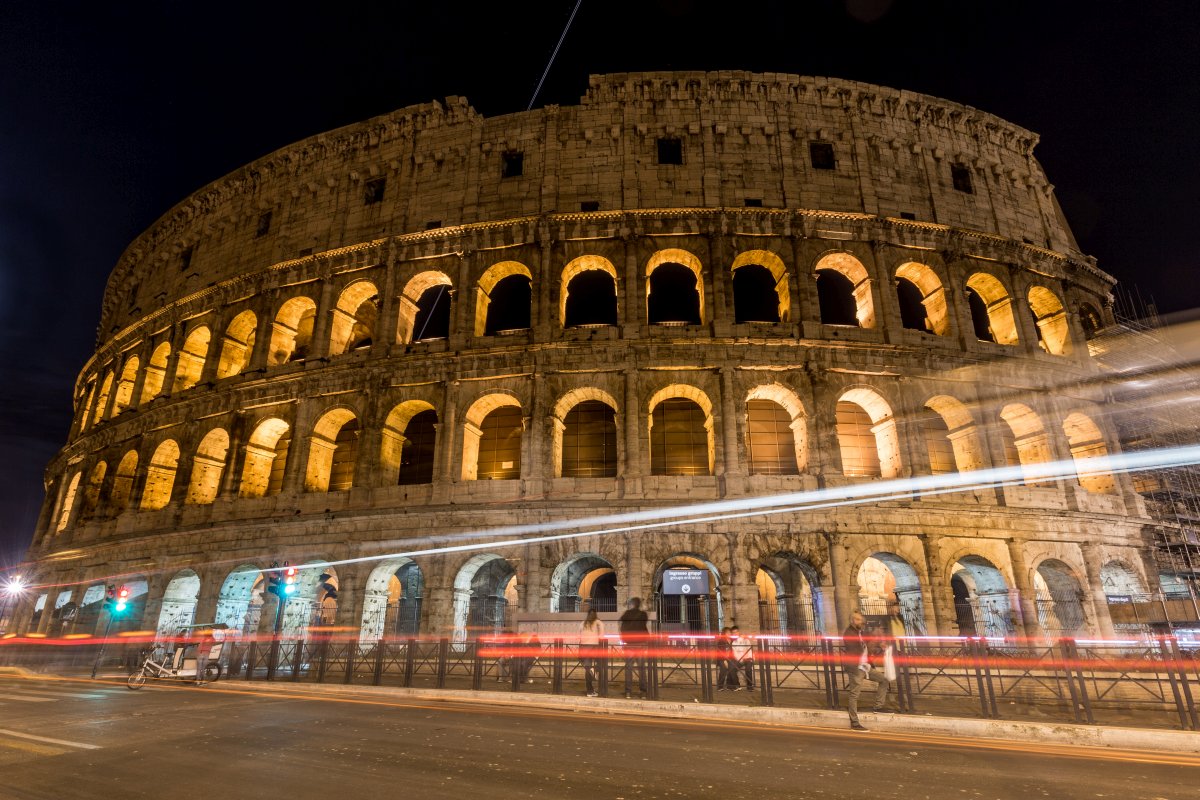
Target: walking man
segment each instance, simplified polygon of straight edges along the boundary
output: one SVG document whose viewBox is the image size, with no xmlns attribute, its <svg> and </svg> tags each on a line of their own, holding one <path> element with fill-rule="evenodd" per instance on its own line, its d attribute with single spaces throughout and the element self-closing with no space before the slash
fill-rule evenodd
<svg viewBox="0 0 1200 800">
<path fill-rule="evenodd" d="M 647 645 L 649 635 L 648 626 L 648 614 L 641 609 L 641 599 L 633 596 L 628 602 L 626 610 L 619 619 L 619 633 L 626 653 L 625 664 L 625 695 L 627 699 L 632 697 L 631 681 L 634 669 L 637 669 L 639 691 L 643 697 L 647 691 L 645 677 L 645 658 L 641 649 Z"/>
<path fill-rule="evenodd" d="M 851 617 L 851 624 L 843 631 L 844 667 L 849 674 L 848 693 L 848 710 L 851 730 L 864 731 L 869 730 L 860 723 L 858 712 L 858 700 L 865 681 L 874 681 L 877 685 L 873 711 L 880 711 L 884 708 L 890 686 L 890 682 L 881 670 L 872 664 L 872 647 L 864 629 L 864 616 L 856 610 Z"/>
</svg>

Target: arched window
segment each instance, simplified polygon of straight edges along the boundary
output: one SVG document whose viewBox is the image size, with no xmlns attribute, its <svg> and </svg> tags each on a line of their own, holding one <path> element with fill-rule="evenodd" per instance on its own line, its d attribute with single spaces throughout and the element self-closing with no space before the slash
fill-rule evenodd
<svg viewBox="0 0 1200 800">
<path fill-rule="evenodd" d="M 80 419 L 79 429 L 81 433 L 88 428 L 91 424 L 93 410 L 97 386 L 93 376 L 87 383 L 83 395 L 84 399 Z"/>
<path fill-rule="evenodd" d="M 587 326 L 614 326 L 618 324 L 617 296 L 617 273 L 612 264 L 606 259 L 596 256 L 582 256 L 571 261 L 563 270 L 561 281 L 560 319 L 564 328 Z"/>
<path fill-rule="evenodd" d="M 1045 287 L 1035 286 L 1028 291 L 1028 301 L 1033 314 L 1038 333 L 1040 346 L 1047 352 L 1054 355 L 1063 355 L 1069 353 L 1070 347 L 1068 324 L 1066 312 L 1056 294 Z"/>
<path fill-rule="evenodd" d="M 821 258 L 815 266 L 817 291 L 822 323 L 836 325 L 848 325 L 866 328 L 874 328 L 875 316 L 868 273 L 860 261 L 848 253 L 831 253 Z"/>
<path fill-rule="evenodd" d="M 329 411 L 316 422 L 310 442 L 310 448 L 305 481 L 305 490 L 310 492 L 343 491 L 352 487 L 357 455 L 359 427 L 357 419 L 351 410 L 340 408 Z"/>
<path fill-rule="evenodd" d="M 524 424 L 520 405 L 514 397 L 504 394 L 490 394 L 474 402 L 465 415 L 462 480 L 519 479 L 521 474 L 521 448 Z"/>
<path fill-rule="evenodd" d="M 107 462 L 101 461 L 96 464 L 91 473 L 83 497 L 83 504 L 80 517 L 86 519 L 94 516 L 99 506 L 102 488 L 107 469 Z"/>
<path fill-rule="evenodd" d="M 896 284 L 897 296 L 900 310 L 902 327 L 909 330 L 915 330 L 928 333 L 933 332 L 928 322 L 922 300 L 923 298 L 919 288 L 912 282 L 904 278 L 896 278 Z"/>
<path fill-rule="evenodd" d="M 732 264 L 735 317 L 735 323 L 758 322 L 774 323 L 788 320 L 790 309 L 790 296 L 786 269 L 778 256 L 767 251 L 748 251 L 738 255 Z"/>
<path fill-rule="evenodd" d="M 229 435 L 220 427 L 209 432 L 200 443 L 194 456 L 192 470 L 188 489 L 185 499 L 185 504 L 192 505 L 210 504 L 214 502 L 220 488 L 221 479 L 225 469 L 229 442 Z"/>
<path fill-rule="evenodd" d="M 100 387 L 100 389 L 93 412 L 92 422 L 93 426 L 103 419 L 104 413 L 106 409 L 114 378 L 113 373 L 109 370 L 105 375 Z"/>
<path fill-rule="evenodd" d="M 381 466 L 388 476 L 386 483 L 401 485 L 432 484 L 436 446 L 437 413 L 428 402 L 411 400 L 398 405 L 389 413 L 382 432 L 381 453 Z"/>
<path fill-rule="evenodd" d="M 1080 485 L 1088 492 L 1102 494 L 1114 494 L 1116 490 L 1115 480 L 1111 472 L 1089 469 L 1088 464 L 1089 460 L 1108 456 L 1108 450 L 1102 432 L 1091 418 L 1076 411 L 1065 418 L 1063 426 L 1075 465 Z"/>
<path fill-rule="evenodd" d="M 143 405 L 160 395 L 166 378 L 166 370 L 170 356 L 171 348 L 169 342 L 164 341 L 155 347 L 147 364 L 140 404 Z"/>
<path fill-rule="evenodd" d="M 563 420 L 561 464 L 560 477 L 600 478 L 605 477 L 615 477 L 617 473 L 617 433 L 614 408 L 599 400 L 585 400 L 572 407 Z"/>
<path fill-rule="evenodd" d="M 113 514 L 119 514 L 128 508 L 131 497 L 138 464 L 138 455 L 136 450 L 128 450 L 119 463 L 113 479 L 109 500 L 109 505 Z"/>
<path fill-rule="evenodd" d="M 72 477 L 63 495 L 56 527 L 56 532 L 61 532 L 66 529 L 70 519 L 71 511 L 73 510 L 82 474 L 81 472 L 76 472 Z"/>
<path fill-rule="evenodd" d="M 117 416 L 133 404 L 133 393 L 141 360 L 136 356 L 131 356 L 125 362 L 117 385 L 113 408 L 113 417 Z"/>
<path fill-rule="evenodd" d="M 650 421 L 651 475 L 678 476 L 711 475 L 715 461 L 715 454 L 712 435 L 711 403 L 703 393 L 693 387 L 673 386 L 659 391 L 650 401 Z"/>
<path fill-rule="evenodd" d="M 806 431 L 804 410 L 795 393 L 780 384 L 755 387 L 747 398 L 746 419 L 747 423 L 746 440 L 749 474 L 797 475 L 806 465 Z"/>
<path fill-rule="evenodd" d="M 1099 311 L 1092 305 L 1088 303 L 1082 303 L 1079 307 L 1079 316 L 1083 334 L 1086 340 L 1092 340 L 1103 329 L 1104 325 L 1103 319 Z"/>
<path fill-rule="evenodd" d="M 257 318 L 254 312 L 247 310 L 238 314 L 227 327 L 223 337 L 220 351 L 216 378 L 223 379 L 242 373 L 249 365 L 256 337 Z"/>
<path fill-rule="evenodd" d="M 211 333 L 208 327 L 201 325 L 192 330 L 186 338 L 179 355 L 175 379 L 172 391 L 177 392 L 187 390 L 198 384 L 201 378 L 210 343 Z"/>
<path fill-rule="evenodd" d="M 279 418 L 270 418 L 259 424 L 249 439 L 241 481 L 239 495 L 244 498 L 254 498 L 278 494 L 282 488 L 283 476 L 290 447 L 290 426 Z"/>
<path fill-rule="evenodd" d="M 140 507 L 146 510 L 156 510 L 164 508 L 170 501 L 175 481 L 180 452 L 177 443 L 173 440 L 168 439 L 159 444 L 151 458 L 147 468 L 147 476 Z"/>
<path fill-rule="evenodd" d="M 1019 339 L 1012 307 L 1012 300 L 1004 286 L 998 279 L 987 273 L 979 272 L 972 275 L 967 281 L 968 301 L 972 314 L 972 324 L 978 339 L 1004 345 L 1015 345 Z"/>
<path fill-rule="evenodd" d="M 1041 420 L 1035 412 L 1024 404 L 1015 403 L 1004 406 L 999 415 L 1005 424 L 1000 428 L 1007 466 L 1026 466 L 1048 462 L 1052 460 L 1048 439 Z"/>
<path fill-rule="evenodd" d="M 449 338 L 452 300 L 452 283 L 449 277 L 440 272 L 429 271 L 418 274 L 408 281 L 400 297 L 399 340 L 405 344 Z"/>
<path fill-rule="evenodd" d="M 507 261 L 493 265 L 481 276 L 477 288 L 475 335 L 480 336 L 527 329 L 531 326 L 531 274 L 527 267 L 517 262 Z"/>
<path fill-rule="evenodd" d="M 335 306 L 331 322 L 330 341 L 330 356 L 339 355 L 361 349 L 370 347 L 374 340 L 379 308 L 378 290 L 372 282 L 363 280 L 352 283 L 343 290 Z"/>
<path fill-rule="evenodd" d="M 896 477 L 900 471 L 900 461 L 898 435 L 890 406 L 873 389 L 857 388 L 846 392 L 838 402 L 835 409 L 836 427 L 842 461 L 842 474 L 851 477 Z"/>
<path fill-rule="evenodd" d="M 933 474 L 961 472 L 983 468 L 984 464 L 981 445 L 974 419 L 964 404 L 952 397 L 942 395 L 931 398 L 924 406 L 930 412 L 921 418 L 921 423 Z"/>
<path fill-rule="evenodd" d="M 316 304 L 311 298 L 299 296 L 290 299 L 283 303 L 275 317 L 273 324 L 268 359 L 269 365 L 275 366 L 306 359 L 309 353 L 315 320 Z"/>
<path fill-rule="evenodd" d="M 936 273 L 929 266 L 916 262 L 907 262 L 896 269 L 897 291 L 903 327 L 939 335 L 946 335 L 949 331 L 947 307 L 944 288 Z"/>
<path fill-rule="evenodd" d="M 647 305 L 648 323 L 656 325 L 676 325 L 699 324 L 703 323 L 703 291 L 701 266 L 699 260 L 687 251 L 673 249 L 660 251 L 652 256 L 647 266 Z"/>
</svg>

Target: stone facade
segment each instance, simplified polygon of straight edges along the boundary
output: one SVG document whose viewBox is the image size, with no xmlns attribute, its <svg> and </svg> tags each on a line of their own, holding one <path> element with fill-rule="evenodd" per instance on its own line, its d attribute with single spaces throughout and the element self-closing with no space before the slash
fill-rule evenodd
<svg viewBox="0 0 1200 800">
<path fill-rule="evenodd" d="M 194 193 L 129 246 L 108 282 L 96 352 L 80 373 L 71 438 L 47 470 L 47 498 L 31 552 L 42 584 L 65 584 L 28 602 L 23 623 L 45 632 L 65 629 L 55 608 L 74 603 L 74 630 L 101 625 L 96 583 L 136 583 L 139 605 L 124 625 L 166 629 L 184 619 L 218 619 L 250 631 L 272 615 L 258 573 L 275 561 L 307 565 L 284 619 L 290 632 L 323 621 L 380 633 L 463 635 L 504 624 L 505 609 L 544 613 L 652 596 L 665 627 L 737 623 L 795 633 L 836 630 L 858 606 L 876 614 L 897 600 L 912 633 L 1112 634 L 1101 578 L 1115 570 L 1150 589 L 1143 504 L 1125 476 L 1096 474 L 835 507 L 446 553 L 418 553 L 444 543 L 486 545 L 488 529 L 750 497 L 1118 452 L 1086 339 L 1109 321 L 1110 278 L 1078 250 L 1033 152 L 1037 136 L 987 114 L 935 98 L 845 81 L 743 72 L 595 76 L 581 104 L 484 119 L 459 98 L 408 108 L 286 147 Z M 658 598 L 663 568 L 696 567 L 711 575 L 708 599 Z M 602 323 L 571 319 L 597 288 L 611 286 L 616 308 Z M 593 475 L 580 470 L 579 451 L 599 442 L 616 453 Z M 585 441 L 574 409 L 586 403 L 609 428 Z M 529 287 L 512 327 L 490 325 L 525 288 Z M 417 419 L 425 411 L 429 463 L 419 469 Z M 753 292 L 767 286 L 769 314 L 749 314 Z M 773 428 L 752 421 L 751 407 L 782 421 Z"/>
</svg>

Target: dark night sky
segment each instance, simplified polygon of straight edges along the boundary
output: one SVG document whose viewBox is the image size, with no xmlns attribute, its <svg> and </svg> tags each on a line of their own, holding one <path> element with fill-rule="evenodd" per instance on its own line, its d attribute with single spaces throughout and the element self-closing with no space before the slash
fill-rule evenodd
<svg viewBox="0 0 1200 800">
<path fill-rule="evenodd" d="M 73 380 L 92 350 L 104 281 L 125 246 L 160 215 L 194 190 L 251 160 L 304 137 L 407 105 L 458 94 L 488 116 L 525 109 L 574 2 L 460 4 L 447 2 L 302 4 L 191 2 L 56 3 L 9 0 L 0 7 L 0 566 L 19 559 L 32 534 L 42 499 L 42 469 L 67 436 Z M 1191 273 L 1200 161 L 1194 140 L 1200 116 L 1200 7 L 1191 2 L 1094 2 L 819 0 L 751 3 L 648 0 L 632 3 L 585 0 L 537 103 L 576 104 L 590 73 L 678 69 L 743 69 L 841 77 L 918 91 L 978 107 L 1042 134 L 1038 153 L 1085 253 L 1167 312 L 1200 307 L 1200 288 Z"/>
</svg>

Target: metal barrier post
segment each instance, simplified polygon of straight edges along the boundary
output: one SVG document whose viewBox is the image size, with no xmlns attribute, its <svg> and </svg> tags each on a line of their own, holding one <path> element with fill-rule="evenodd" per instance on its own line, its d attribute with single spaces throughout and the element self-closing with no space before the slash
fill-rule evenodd
<svg viewBox="0 0 1200 800">
<path fill-rule="evenodd" d="M 318 647 L 318 666 L 317 683 L 324 683 L 327 669 L 329 640 L 323 640 Z"/>
<path fill-rule="evenodd" d="M 1072 639 L 1070 646 L 1079 686 L 1079 693 L 1084 709 L 1086 716 L 1087 724 L 1095 724 L 1090 699 L 1088 692 L 1078 649 L 1076 643 Z"/>
<path fill-rule="evenodd" d="M 553 669 L 552 674 L 552 693 L 560 695 L 563 694 L 563 687 L 564 671 L 563 667 L 564 649 L 564 643 L 562 639 L 555 639 L 552 646 Z"/>
<path fill-rule="evenodd" d="M 407 640 L 403 685 L 405 687 L 411 687 L 415 663 L 415 653 L 417 645 L 417 641 L 414 637 Z"/>
<path fill-rule="evenodd" d="M 702 640 L 698 644 L 695 651 L 700 673 L 701 695 L 701 701 L 705 703 L 712 703 L 714 699 L 712 668 L 712 662 L 708 640 Z"/>
<path fill-rule="evenodd" d="M 757 642 L 757 650 L 756 658 L 758 665 L 760 692 L 760 701 L 763 706 L 774 706 L 773 689 L 773 676 L 769 659 L 770 654 L 765 641 L 760 638 Z"/>
<path fill-rule="evenodd" d="M 915 705 L 912 692 L 911 674 L 907 656 L 907 647 L 897 640 L 896 662 L 897 670 L 897 691 L 898 701 L 901 712 L 910 714 L 915 712 Z"/>
<path fill-rule="evenodd" d="M 254 671 L 254 666 L 257 655 L 257 640 L 251 641 L 251 644 L 248 653 L 244 678 L 244 680 L 250 680 Z"/>
<path fill-rule="evenodd" d="M 479 645 L 479 640 L 476 640 L 470 644 L 473 656 L 472 663 L 472 689 L 479 692 L 482 688 L 483 666 L 483 659 Z"/>
<path fill-rule="evenodd" d="M 1197 717 L 1197 711 L 1186 670 L 1183 663 L 1183 656 L 1178 646 L 1178 642 L 1173 636 L 1161 641 L 1169 656 L 1168 672 L 1180 719 L 1182 729 L 1200 730 L 1200 724 Z M 1175 671 L 1178 670 L 1178 685 Z"/>
<path fill-rule="evenodd" d="M 447 669 L 447 663 L 449 647 L 449 641 L 446 637 L 438 640 L 438 656 L 435 687 L 439 689 L 444 688 Z"/>
<path fill-rule="evenodd" d="M 274 679 L 276 670 L 280 644 L 278 637 L 272 639 L 272 641 L 268 655 L 268 662 L 266 680 L 270 681 Z"/>
<path fill-rule="evenodd" d="M 524 662 L 521 655 L 524 651 L 524 646 L 512 640 L 505 641 L 505 651 L 513 655 L 509 655 L 511 690 L 514 692 L 519 692 L 521 687 L 522 679 L 522 674 Z"/>
<path fill-rule="evenodd" d="M 1060 650 L 1063 663 L 1063 668 L 1066 675 L 1066 682 L 1068 687 L 1074 719 L 1076 723 L 1082 723 L 1083 719 L 1080 710 L 1080 704 L 1077 689 L 1072 672 L 1070 640 L 1062 639 L 1060 642 Z"/>
<path fill-rule="evenodd" d="M 295 682 L 298 681 L 303 661 L 303 643 L 297 642 L 293 657 L 291 681 Z"/>
<path fill-rule="evenodd" d="M 352 641 L 346 642 L 346 666 L 343 678 L 343 684 L 351 684 L 354 673 L 354 664 L 357 653 L 357 645 Z"/>
<path fill-rule="evenodd" d="M 660 684 L 659 673 L 659 655 L 660 639 L 656 636 L 648 640 L 648 645 L 645 649 L 641 662 L 644 680 L 648 689 L 649 699 L 658 701 Z"/>
<path fill-rule="evenodd" d="M 599 652 L 596 660 L 597 684 L 596 688 L 599 696 L 603 698 L 608 698 L 609 678 L 609 647 L 607 641 L 601 641 L 598 646 Z"/>
<path fill-rule="evenodd" d="M 377 686 L 381 685 L 383 672 L 386 648 L 386 639 L 380 638 L 375 645 L 376 653 L 374 669 L 373 684 Z"/>
</svg>

